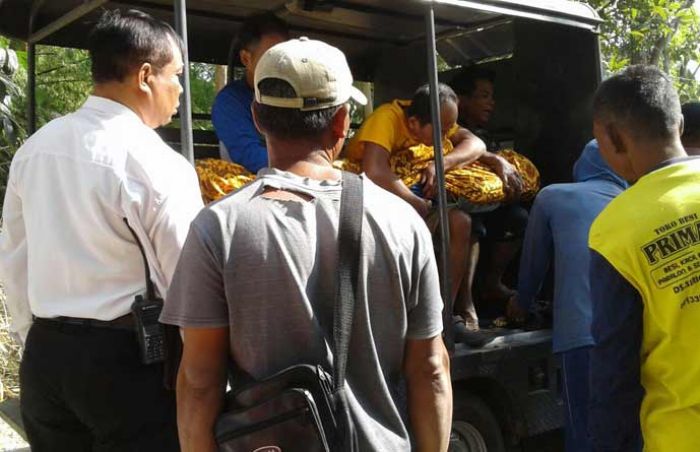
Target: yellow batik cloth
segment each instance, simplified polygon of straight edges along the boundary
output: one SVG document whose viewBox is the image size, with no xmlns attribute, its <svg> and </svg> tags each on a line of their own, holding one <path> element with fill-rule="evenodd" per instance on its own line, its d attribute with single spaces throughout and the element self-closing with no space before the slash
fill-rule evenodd
<svg viewBox="0 0 700 452">
<path fill-rule="evenodd" d="M 503 188 L 503 181 L 487 166 L 477 161 L 465 167 L 453 169 L 446 173 L 446 188 L 448 192 L 475 205 L 485 205 L 499 203 L 505 200 L 506 195 Z M 423 171 L 434 159 L 433 147 L 422 144 L 418 144 L 400 151 L 394 151 L 390 157 L 390 165 L 393 172 L 400 177 L 403 183 L 409 187 L 419 183 Z M 526 201 L 533 199 L 540 187 L 540 175 L 534 164 L 524 156 L 512 150 L 503 150 L 496 153 L 515 167 L 523 182 L 523 190 L 520 199 Z M 360 172 L 360 164 L 354 161 L 341 159 L 333 163 L 336 168 L 352 172 Z M 444 145 L 443 154 L 449 154 L 454 148 L 447 140 Z"/>
<path fill-rule="evenodd" d="M 446 188 L 448 192 L 475 205 L 486 205 L 502 202 L 505 198 L 502 181 L 490 168 L 478 161 L 463 168 L 452 169 L 446 173 Z M 209 203 L 216 200 L 254 180 L 255 176 L 240 165 L 217 159 L 205 159 L 195 161 L 204 203 Z M 421 174 L 434 158 L 433 147 L 420 144 L 391 154 L 390 163 L 393 172 L 399 176 L 405 185 L 410 187 L 420 182 Z M 533 199 L 540 187 L 540 175 L 534 164 L 524 156 L 512 150 L 504 150 L 497 153 L 513 165 L 524 181 L 521 199 L 527 201 Z M 334 167 L 341 170 L 357 173 L 362 171 L 360 162 L 340 158 L 333 163 Z M 443 150 L 446 155 L 454 149 L 447 140 Z"/>
<path fill-rule="evenodd" d="M 227 194 L 240 188 L 255 179 L 255 175 L 246 170 L 243 166 L 223 160 L 217 159 L 201 159 L 195 161 L 195 168 L 199 178 L 200 188 L 205 205 L 219 199 Z"/>
</svg>

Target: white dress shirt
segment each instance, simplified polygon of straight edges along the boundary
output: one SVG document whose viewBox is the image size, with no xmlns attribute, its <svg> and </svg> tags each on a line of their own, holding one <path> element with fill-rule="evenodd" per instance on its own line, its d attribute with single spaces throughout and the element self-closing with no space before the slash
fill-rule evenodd
<svg viewBox="0 0 700 452">
<path fill-rule="evenodd" d="M 3 225 L 0 240 L 0 277 L 3 281 L 12 322 L 10 329 L 24 341 L 34 316 L 47 318 L 64 316 L 109 320 L 128 314 L 135 295 L 145 292 L 145 273 L 142 258 L 135 240 L 124 222 L 125 217 L 145 247 L 153 281 L 161 296 L 165 296 L 191 222 L 202 207 L 202 203 L 196 173 L 187 161 L 169 147 L 126 106 L 101 97 L 91 96 L 79 110 L 49 123 L 28 139 L 13 158 L 3 208 Z"/>
</svg>

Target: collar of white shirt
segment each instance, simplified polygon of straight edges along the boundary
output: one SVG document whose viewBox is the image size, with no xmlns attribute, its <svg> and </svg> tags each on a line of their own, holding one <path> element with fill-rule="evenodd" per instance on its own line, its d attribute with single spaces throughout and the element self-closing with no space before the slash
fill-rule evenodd
<svg viewBox="0 0 700 452">
<path fill-rule="evenodd" d="M 116 101 L 103 97 L 94 95 L 90 95 L 82 107 L 88 109 L 92 109 L 114 116 L 121 116 L 138 121 L 141 125 L 145 125 L 140 117 L 132 109 L 125 105 Z"/>
</svg>

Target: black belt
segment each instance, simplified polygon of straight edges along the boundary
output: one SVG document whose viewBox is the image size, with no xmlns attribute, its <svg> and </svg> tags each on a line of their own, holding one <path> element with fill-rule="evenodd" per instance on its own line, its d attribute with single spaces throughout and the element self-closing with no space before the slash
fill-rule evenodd
<svg viewBox="0 0 700 452">
<path fill-rule="evenodd" d="M 43 318 L 35 317 L 33 321 L 37 324 L 41 324 L 49 326 L 67 326 L 87 328 L 99 328 L 134 331 L 135 325 L 133 317 L 131 313 L 127 314 L 110 321 L 104 321 L 95 319 L 71 317 L 62 316 L 51 318 Z"/>
</svg>

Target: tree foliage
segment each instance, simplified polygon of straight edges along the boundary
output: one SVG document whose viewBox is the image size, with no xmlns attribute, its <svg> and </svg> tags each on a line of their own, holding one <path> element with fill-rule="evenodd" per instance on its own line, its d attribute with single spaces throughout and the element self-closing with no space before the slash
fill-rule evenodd
<svg viewBox="0 0 700 452">
<path fill-rule="evenodd" d="M 657 66 L 673 77 L 682 100 L 697 99 L 700 93 L 700 87 L 696 79 L 698 64 L 700 60 L 700 21 L 694 7 L 695 0 L 588 0 L 587 3 L 594 7 L 604 21 L 601 27 L 601 46 L 605 68 L 610 73 L 614 73 L 629 65 L 638 64 L 649 64 Z"/>
<path fill-rule="evenodd" d="M 81 106 L 90 94 L 92 86 L 90 60 L 87 52 L 83 50 L 45 46 L 37 46 L 36 53 L 37 59 L 36 84 L 37 126 L 40 127 L 51 120 L 75 110 Z"/>
<path fill-rule="evenodd" d="M 10 48 L 8 40 L 0 37 L 0 198 L 0 208 L 2 207 L 7 177 L 11 160 L 14 150 L 21 141 L 24 135 L 23 130 L 18 121 L 15 107 L 16 99 L 21 97 L 22 90 L 16 82 L 17 72 L 21 68 L 17 52 Z"/>
</svg>

